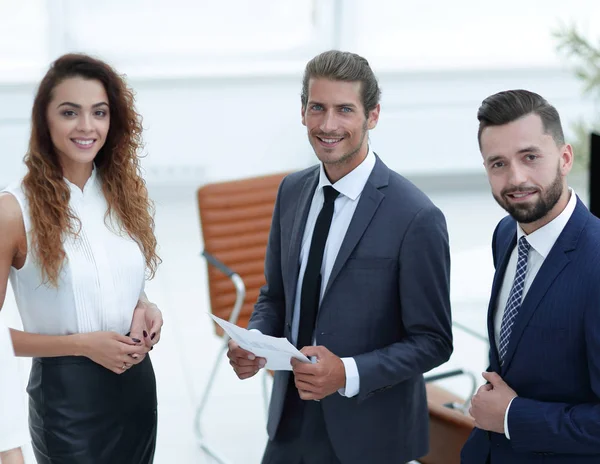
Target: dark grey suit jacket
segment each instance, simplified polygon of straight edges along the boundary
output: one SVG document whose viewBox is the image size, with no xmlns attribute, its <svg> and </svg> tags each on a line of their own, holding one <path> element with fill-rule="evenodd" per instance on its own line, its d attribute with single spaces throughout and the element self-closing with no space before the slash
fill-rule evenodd
<svg viewBox="0 0 600 464">
<path fill-rule="evenodd" d="M 421 457 L 428 452 L 428 413 L 422 374 L 448 360 L 452 351 L 452 341 L 449 287 L 450 262 L 447 230 L 444 215 L 417 187 L 390 169 L 377 157 L 375 166 L 365 186 L 332 270 L 320 307 L 315 329 L 316 341 L 340 357 L 355 357 L 360 378 L 360 393 L 351 399 L 336 393 L 321 401 L 327 428 L 334 449 L 342 464 L 394 464 Z M 266 334 L 291 339 L 291 324 L 300 263 L 299 254 L 307 216 L 319 176 L 319 167 L 313 167 L 286 177 L 280 185 L 273 216 L 265 264 L 266 285 L 262 289 L 248 326 Z M 277 371 L 275 376 L 268 421 L 269 438 L 274 438 L 279 425 L 290 371 Z"/>
</svg>

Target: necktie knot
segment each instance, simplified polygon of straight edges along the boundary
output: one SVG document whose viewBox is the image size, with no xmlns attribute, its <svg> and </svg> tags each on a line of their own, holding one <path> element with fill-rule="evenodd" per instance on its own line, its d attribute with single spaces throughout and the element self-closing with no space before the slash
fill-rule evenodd
<svg viewBox="0 0 600 464">
<path fill-rule="evenodd" d="M 526 236 L 523 236 L 519 239 L 518 246 L 519 255 L 528 254 L 529 251 L 531 246 L 527 240 Z"/>
<path fill-rule="evenodd" d="M 324 198 L 324 202 L 327 203 L 333 203 L 340 193 L 340 192 L 335 189 L 332 186 L 328 185 L 323 187 Z"/>
</svg>

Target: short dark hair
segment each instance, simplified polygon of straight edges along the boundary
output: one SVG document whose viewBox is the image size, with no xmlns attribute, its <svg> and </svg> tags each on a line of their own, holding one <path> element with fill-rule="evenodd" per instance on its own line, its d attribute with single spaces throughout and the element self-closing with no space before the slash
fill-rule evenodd
<svg viewBox="0 0 600 464">
<path fill-rule="evenodd" d="M 302 107 L 305 108 L 308 102 L 309 82 L 311 78 L 326 78 L 326 79 L 352 82 L 361 82 L 361 96 L 366 116 L 368 117 L 368 112 L 374 109 L 380 101 L 381 92 L 377 80 L 367 60 L 357 54 L 335 50 L 331 50 L 319 54 L 308 62 L 305 69 L 303 80 L 301 97 Z"/>
<path fill-rule="evenodd" d="M 541 118 L 545 133 L 551 135 L 558 146 L 563 145 L 565 141 L 559 114 L 555 107 L 538 94 L 525 90 L 518 89 L 499 92 L 486 98 L 482 103 L 478 111 L 477 116 L 479 122 L 478 141 L 481 146 L 481 134 L 486 127 L 503 125 L 514 121 L 530 114 L 536 114 Z"/>
</svg>

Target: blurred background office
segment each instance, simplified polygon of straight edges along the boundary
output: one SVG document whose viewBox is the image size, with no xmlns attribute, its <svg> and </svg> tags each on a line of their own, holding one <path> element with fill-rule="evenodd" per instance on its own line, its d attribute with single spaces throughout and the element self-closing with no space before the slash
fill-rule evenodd
<svg viewBox="0 0 600 464">
<path fill-rule="evenodd" d="M 452 251 L 452 299 L 455 322 L 485 335 L 485 315 L 493 271 L 489 244 L 494 227 L 503 214 L 489 192 L 477 144 L 477 107 L 487 95 L 510 88 L 525 88 L 544 95 L 560 111 L 567 138 L 577 146 L 578 164 L 570 180 L 577 193 L 587 202 L 585 135 L 599 120 L 600 51 L 585 47 L 600 43 L 600 3 L 596 0 L 505 0 L 500 2 L 426 0 L 413 2 L 390 0 L 0 0 L 0 187 L 19 179 L 24 173 L 22 159 L 27 147 L 33 93 L 51 61 L 69 51 L 85 52 L 100 57 L 126 75 L 137 96 L 137 106 L 144 119 L 145 143 L 143 165 L 150 192 L 157 206 L 156 225 L 163 264 L 146 292 L 163 309 L 165 324 L 161 343 L 153 352 L 159 388 L 159 430 L 156 463 L 203 463 L 212 461 L 199 448 L 193 425 L 194 414 L 220 343 L 210 323 L 205 263 L 199 254 L 203 247 L 195 191 L 207 183 L 304 168 L 316 162 L 300 119 L 300 86 L 305 63 L 319 52 L 334 48 L 356 52 L 369 59 L 383 90 L 380 124 L 371 133 L 371 144 L 387 165 L 421 186 L 447 215 Z M 267 437 L 260 379 L 238 382 L 229 368 L 220 370 L 203 421 L 204 436 L 232 463 L 258 463 Z M 467 368 L 478 375 L 486 366 L 486 342 L 457 329 L 455 352 L 447 367 Z M 0 317 L 10 326 L 21 327 L 11 290 Z M 450 378 L 443 385 L 462 396 L 469 394 L 469 382 Z M 28 361 L 22 359 L 23 383 L 27 379 Z M 28 449 L 27 463 L 35 462 Z"/>
</svg>

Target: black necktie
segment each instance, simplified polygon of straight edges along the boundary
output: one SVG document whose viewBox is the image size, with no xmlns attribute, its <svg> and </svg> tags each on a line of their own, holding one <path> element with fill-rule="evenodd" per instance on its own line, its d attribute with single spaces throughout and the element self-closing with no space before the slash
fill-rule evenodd
<svg viewBox="0 0 600 464">
<path fill-rule="evenodd" d="M 321 270 L 324 251 L 334 211 L 334 201 L 340 193 L 331 186 L 323 186 L 324 199 L 324 203 L 317 219 L 313 233 L 312 239 L 302 285 L 300 307 L 300 319 L 297 346 L 299 348 L 312 345 L 313 334 L 319 305 L 322 276 L 321 278 Z"/>
</svg>

